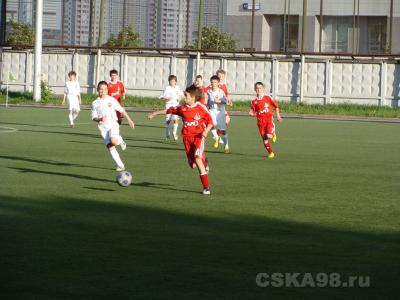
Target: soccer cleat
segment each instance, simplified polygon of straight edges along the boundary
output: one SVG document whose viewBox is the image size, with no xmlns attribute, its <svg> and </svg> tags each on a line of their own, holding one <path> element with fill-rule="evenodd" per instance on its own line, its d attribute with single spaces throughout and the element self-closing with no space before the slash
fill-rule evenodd
<svg viewBox="0 0 400 300">
<path fill-rule="evenodd" d="M 126 150 L 127 146 L 127 145 L 123 140 L 120 145 L 121 148 L 124 152 Z"/>
<path fill-rule="evenodd" d="M 272 139 L 273 142 L 275 143 L 277 140 L 277 135 L 275 134 Z"/>
<path fill-rule="evenodd" d="M 178 140 L 178 136 L 176 135 L 174 135 L 174 141 L 176 142 Z"/>
<path fill-rule="evenodd" d="M 116 169 L 117 172 L 120 172 L 125 171 L 125 167 L 123 166 L 118 166 Z"/>
<path fill-rule="evenodd" d="M 216 148 L 218 148 L 219 144 L 219 138 L 218 138 L 216 139 L 215 139 L 213 147 Z"/>
<path fill-rule="evenodd" d="M 275 157 L 275 154 L 272 152 L 268 154 L 268 158 L 271 159 Z"/>
<path fill-rule="evenodd" d="M 226 145 L 224 149 L 224 153 L 229 154 L 230 152 L 229 146 Z"/>
<path fill-rule="evenodd" d="M 207 189 L 203 189 L 203 190 L 202 194 L 205 195 L 210 195 L 211 193 L 210 194 L 210 190 L 208 187 Z"/>
</svg>

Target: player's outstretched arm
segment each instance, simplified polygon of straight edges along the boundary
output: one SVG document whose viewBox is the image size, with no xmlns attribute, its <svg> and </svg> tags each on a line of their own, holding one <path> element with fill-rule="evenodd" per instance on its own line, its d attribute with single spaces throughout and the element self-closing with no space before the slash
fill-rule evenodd
<svg viewBox="0 0 400 300">
<path fill-rule="evenodd" d="M 129 115 L 125 110 L 122 114 L 127 120 L 129 125 L 131 128 L 135 128 L 135 124 L 133 120 L 132 120 Z"/>
<path fill-rule="evenodd" d="M 167 112 L 167 110 L 158 110 L 160 111 L 155 111 L 151 113 L 148 114 L 147 118 L 150 120 L 156 116 L 159 115 L 168 113 Z"/>
<path fill-rule="evenodd" d="M 253 109 L 252 109 L 247 113 L 251 116 L 255 116 L 255 113 Z"/>
</svg>

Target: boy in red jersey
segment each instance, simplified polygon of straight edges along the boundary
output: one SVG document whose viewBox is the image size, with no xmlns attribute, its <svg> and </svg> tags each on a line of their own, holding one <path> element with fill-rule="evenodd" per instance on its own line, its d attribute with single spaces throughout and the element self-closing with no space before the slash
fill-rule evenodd
<svg viewBox="0 0 400 300">
<path fill-rule="evenodd" d="M 114 69 L 110 71 L 110 81 L 107 82 L 108 86 L 108 95 L 113 97 L 114 98 L 118 101 L 121 106 L 122 104 L 122 100 L 126 99 L 125 98 L 125 88 L 123 83 L 119 79 L 117 70 Z M 118 119 L 118 122 L 121 126 L 123 116 L 122 116 L 120 112 L 116 111 Z"/>
<path fill-rule="evenodd" d="M 196 101 L 199 101 L 201 104 L 206 105 L 207 105 L 206 100 L 208 96 L 207 97 L 207 93 L 209 89 L 209 87 L 204 85 L 202 75 L 197 75 L 196 78 L 194 85 L 196 86 L 198 90 L 197 92 L 198 94 L 196 98 Z"/>
<path fill-rule="evenodd" d="M 203 194 L 209 195 L 210 193 L 208 178 L 208 169 L 205 152 L 205 142 L 207 135 L 213 126 L 212 118 L 209 112 L 205 106 L 198 102 L 196 102 L 196 97 L 197 87 L 193 85 L 185 89 L 184 93 L 185 97 L 185 104 L 177 107 L 171 107 L 165 110 L 156 111 L 148 114 L 148 119 L 152 119 L 154 116 L 162 114 L 172 114 L 180 116 L 183 122 L 182 135 L 189 166 L 198 169 L 203 187 Z"/>
<path fill-rule="evenodd" d="M 250 115 L 257 117 L 257 124 L 265 147 L 269 153 L 268 158 L 274 158 L 274 153 L 271 145 L 269 139 L 272 139 L 274 143 L 276 141 L 275 126 L 273 119 L 273 109 L 275 109 L 276 113 L 277 120 L 280 122 L 282 119 L 280 115 L 278 103 L 269 96 L 264 94 L 264 85 L 261 81 L 254 84 L 257 97 L 251 101 L 251 109 L 249 112 Z"/>
</svg>

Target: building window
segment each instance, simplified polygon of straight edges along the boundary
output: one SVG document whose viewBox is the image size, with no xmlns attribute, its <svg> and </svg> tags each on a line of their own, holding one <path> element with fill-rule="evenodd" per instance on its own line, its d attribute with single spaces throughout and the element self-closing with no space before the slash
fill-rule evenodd
<svg viewBox="0 0 400 300">
<path fill-rule="evenodd" d="M 297 15 L 290 15 L 286 16 L 286 21 L 284 16 L 281 16 L 281 31 L 280 46 L 281 50 L 286 51 L 294 51 L 298 50 L 299 20 L 299 16 Z"/>
<path fill-rule="evenodd" d="M 350 35 L 352 28 L 352 17 L 338 16 L 324 16 L 323 23 L 323 30 L 322 47 L 323 51 L 328 52 L 349 52 L 349 39 L 353 35 Z"/>
<path fill-rule="evenodd" d="M 384 52 L 387 47 L 387 17 L 367 17 L 367 29 L 368 33 L 367 35 L 368 51 L 375 53 Z"/>
</svg>

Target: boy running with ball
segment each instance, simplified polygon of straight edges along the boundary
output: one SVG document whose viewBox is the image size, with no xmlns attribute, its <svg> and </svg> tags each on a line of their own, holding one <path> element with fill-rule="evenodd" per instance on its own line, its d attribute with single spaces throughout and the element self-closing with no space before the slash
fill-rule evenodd
<svg viewBox="0 0 400 300">
<path fill-rule="evenodd" d="M 118 119 L 116 112 L 117 111 L 128 120 L 128 124 L 132 129 L 136 126 L 125 110 L 116 99 L 108 95 L 108 91 L 107 82 L 101 80 L 98 84 L 97 89 L 99 97 L 92 103 L 91 116 L 93 121 L 97 122 L 102 137 L 105 144 L 117 166 L 116 171 L 120 172 L 125 170 L 125 167 L 115 146 L 119 145 L 123 151 L 127 146 L 120 135 Z"/>
<path fill-rule="evenodd" d="M 264 94 L 264 85 L 261 81 L 254 84 L 257 97 L 251 101 L 251 110 L 249 111 L 249 115 L 257 117 L 257 123 L 259 131 L 263 140 L 264 145 L 269 154 L 267 158 L 274 158 L 274 153 L 272 147 L 270 143 L 270 138 L 274 142 L 276 141 L 275 126 L 273 119 L 273 109 L 275 109 L 277 119 L 280 123 L 282 119 L 280 115 L 278 103 L 269 96 Z"/>
<path fill-rule="evenodd" d="M 205 142 L 207 135 L 213 126 L 213 121 L 209 112 L 205 106 L 196 101 L 197 87 L 193 85 L 185 89 L 184 96 L 184 100 L 185 104 L 175 107 L 171 107 L 167 109 L 149 113 L 148 118 L 150 120 L 157 115 L 164 114 L 170 114 L 180 116 L 183 122 L 182 135 L 184 145 L 189 165 L 192 169 L 197 167 L 203 187 L 203 194 L 209 195 L 210 193 L 208 178 L 208 169 L 205 152 Z"/>
</svg>

